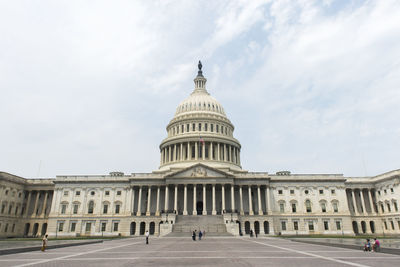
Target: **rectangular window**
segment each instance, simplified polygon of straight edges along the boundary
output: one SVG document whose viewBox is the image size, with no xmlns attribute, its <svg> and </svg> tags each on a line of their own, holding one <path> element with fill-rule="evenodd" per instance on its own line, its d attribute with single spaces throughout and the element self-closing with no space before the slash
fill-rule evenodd
<svg viewBox="0 0 400 267">
<path fill-rule="evenodd" d="M 219 130 L 219 125 L 216 125 L 216 131 L 218 134 Z"/>
<path fill-rule="evenodd" d="M 335 189 L 332 189 L 331 192 L 332 195 L 335 195 Z"/>
<path fill-rule="evenodd" d="M 329 222 L 328 221 L 324 221 L 324 228 L 325 230 L 329 230 Z"/>
<path fill-rule="evenodd" d="M 321 209 L 324 214 L 326 211 L 326 204 L 325 203 L 321 203 Z"/>
<path fill-rule="evenodd" d="M 308 224 L 309 231 L 314 231 L 314 226 L 313 221 L 309 221 Z"/>
<path fill-rule="evenodd" d="M 208 131 L 208 125 L 209 124 L 205 123 L 205 131 Z"/>
<path fill-rule="evenodd" d="M 324 190 L 320 189 L 319 192 L 319 194 L 324 194 Z"/>
<path fill-rule="evenodd" d="M 11 204 L 9 207 L 8 214 L 11 214 L 12 208 Z"/>
<path fill-rule="evenodd" d="M 398 211 L 398 207 L 397 202 L 393 202 L 394 208 L 396 212 Z"/>
<path fill-rule="evenodd" d="M 214 125 L 212 123 L 210 126 L 211 130 L 212 133 L 214 130 Z"/>
<path fill-rule="evenodd" d="M 281 222 L 281 227 L 282 229 L 280 230 L 285 231 L 286 231 L 286 222 L 284 221 Z"/>
<path fill-rule="evenodd" d="M 390 221 L 392 230 L 394 230 L 394 222 L 392 221 Z"/>
<path fill-rule="evenodd" d="M 186 132 L 189 132 L 189 124 L 187 124 L 186 127 Z"/>
<path fill-rule="evenodd" d="M 202 126 L 200 122 L 198 125 L 198 131 L 201 131 L 202 130 Z"/>
<path fill-rule="evenodd" d="M 76 191 L 76 196 L 80 196 L 80 191 Z"/>
<path fill-rule="evenodd" d="M 73 214 L 77 214 L 78 213 L 78 209 L 79 205 L 78 204 L 74 204 L 73 209 Z"/>
<path fill-rule="evenodd" d="M 295 221 L 293 222 L 294 230 L 296 230 L 297 232 L 298 228 L 298 221 Z"/>
<path fill-rule="evenodd" d="M 91 224 L 92 223 L 88 222 L 86 224 L 86 229 L 85 230 L 86 232 L 90 232 L 91 230 Z"/>
<path fill-rule="evenodd" d="M 280 212 L 283 213 L 284 213 L 284 204 L 282 203 L 280 203 Z"/>
<path fill-rule="evenodd" d="M 390 188 L 392 194 L 393 192 L 394 194 L 394 189 L 392 188 Z"/>
<path fill-rule="evenodd" d="M 5 209 L 5 205 L 3 203 L 1 211 L 2 215 L 3 214 Z"/>
<path fill-rule="evenodd" d="M 117 195 L 120 196 L 121 195 L 121 191 L 117 191 Z"/>
<path fill-rule="evenodd" d="M 184 133 L 184 125 L 181 125 L 181 132 Z"/>
<path fill-rule="evenodd" d="M 58 231 L 61 232 L 63 231 L 64 222 L 60 222 L 59 225 Z"/>
<path fill-rule="evenodd" d="M 281 195 L 283 194 L 283 190 L 278 190 L 278 194 Z"/>
<path fill-rule="evenodd" d="M 120 206 L 118 203 L 115 207 L 115 213 L 118 214 L 119 214 L 120 210 Z"/>
<path fill-rule="evenodd" d="M 68 196 L 69 191 L 64 191 L 64 196 Z"/>
<path fill-rule="evenodd" d="M 102 232 L 106 231 L 106 222 L 102 222 L 101 226 L 101 230 Z"/>
<path fill-rule="evenodd" d="M 110 195 L 110 191 L 105 191 L 105 195 L 108 196 Z"/>
<path fill-rule="evenodd" d="M 15 215 L 17 215 L 18 211 L 18 205 L 15 210 Z"/>
<path fill-rule="evenodd" d="M 106 214 L 107 214 L 108 210 L 108 206 L 106 203 L 103 207 L 103 213 Z"/>
<path fill-rule="evenodd" d="M 75 232 L 76 227 L 76 223 L 74 222 L 72 222 L 71 225 L 71 230 L 69 231 L 74 232 Z"/>
<path fill-rule="evenodd" d="M 341 222 L 340 221 L 336 221 L 336 226 L 337 230 L 341 230 Z"/>
<path fill-rule="evenodd" d="M 385 230 L 388 230 L 387 222 L 385 220 L 384 222 Z"/>
<path fill-rule="evenodd" d="M 294 195 L 294 190 L 292 188 L 290 191 L 291 196 L 292 195 Z"/>
<path fill-rule="evenodd" d="M 193 123 L 192 126 L 192 131 L 195 131 L 195 123 Z"/>
<path fill-rule="evenodd" d="M 338 211 L 338 204 L 336 203 L 331 204 L 333 205 L 333 209 L 336 214 Z"/>
<path fill-rule="evenodd" d="M 295 213 L 296 213 L 296 204 L 294 203 L 292 203 L 292 212 Z"/>
<path fill-rule="evenodd" d="M 114 222 L 113 229 L 113 231 L 118 231 L 119 222 L 118 224 L 118 222 Z"/>
<path fill-rule="evenodd" d="M 62 204 L 61 213 L 61 214 L 65 214 L 66 212 L 67 205 L 66 204 Z"/>
</svg>

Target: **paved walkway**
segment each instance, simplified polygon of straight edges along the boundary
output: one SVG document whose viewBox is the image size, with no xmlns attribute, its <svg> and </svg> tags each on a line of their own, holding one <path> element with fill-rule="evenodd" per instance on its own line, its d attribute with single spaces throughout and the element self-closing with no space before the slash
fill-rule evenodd
<svg viewBox="0 0 400 267">
<path fill-rule="evenodd" d="M 292 240 L 317 242 L 321 243 L 330 244 L 342 244 L 351 245 L 364 246 L 366 239 L 352 238 L 292 238 Z M 379 239 L 382 248 L 389 248 L 400 249 L 400 239 Z M 373 238 L 370 238 L 370 241 L 373 242 Z"/>
<path fill-rule="evenodd" d="M 7 240 L 1 240 L 0 243 L 0 250 L 17 248 L 36 247 L 40 249 L 42 242 L 41 240 L 27 240 L 15 241 L 11 239 Z M 83 243 L 90 241 L 95 241 L 95 239 L 80 239 L 78 240 L 51 240 L 49 241 L 49 245 L 74 244 Z"/>
<path fill-rule="evenodd" d="M 163 238 L 150 238 L 150 244 L 145 246 L 143 238 L 137 238 L 107 241 L 102 243 L 55 249 L 44 252 L 31 252 L 0 256 L 0 266 L 7 266 L 111 266 L 115 267 L 132 265 L 141 266 L 261 266 L 376 266 L 382 267 L 387 266 L 397 266 L 400 261 L 400 256 L 381 253 L 369 253 L 356 250 L 301 243 L 277 238 L 265 238 L 207 237 L 201 241 L 192 241 L 190 237 L 185 238 L 179 237 L 165 237 Z"/>
</svg>

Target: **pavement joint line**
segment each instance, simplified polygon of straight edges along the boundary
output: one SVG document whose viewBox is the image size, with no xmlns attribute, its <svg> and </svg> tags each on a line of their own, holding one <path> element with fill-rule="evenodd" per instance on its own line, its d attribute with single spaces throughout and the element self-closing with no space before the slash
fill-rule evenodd
<svg viewBox="0 0 400 267">
<path fill-rule="evenodd" d="M 323 256 L 315 254 L 302 251 L 300 251 L 288 248 L 278 246 L 269 244 L 266 244 L 261 242 L 250 240 L 246 240 L 247 241 L 257 243 L 266 246 L 274 247 L 275 248 L 279 248 L 288 251 L 306 255 L 312 256 L 316 258 L 324 259 L 326 260 L 335 262 L 343 264 L 355 266 L 360 267 L 370 267 L 367 265 L 349 262 L 337 259 L 330 257 Z M 243 239 L 241 240 L 245 240 L 246 239 Z"/>
<path fill-rule="evenodd" d="M 112 247 L 108 247 L 100 249 L 93 250 L 91 251 L 78 253 L 55 258 L 42 260 L 37 262 L 24 264 L 20 265 L 16 265 L 15 267 L 21 267 L 28 266 L 45 263 L 52 261 L 67 259 L 67 258 L 79 256 L 92 253 L 118 248 L 136 244 L 141 243 L 143 242 L 136 242 L 134 243 L 125 244 L 121 245 Z"/>
</svg>

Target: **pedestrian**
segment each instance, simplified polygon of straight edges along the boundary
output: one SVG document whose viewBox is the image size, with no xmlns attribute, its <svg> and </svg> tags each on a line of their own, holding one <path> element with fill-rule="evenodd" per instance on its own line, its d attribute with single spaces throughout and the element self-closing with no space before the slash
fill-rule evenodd
<svg viewBox="0 0 400 267">
<path fill-rule="evenodd" d="M 146 231 L 145 235 L 146 239 L 146 245 L 149 244 L 149 231 Z"/>
<path fill-rule="evenodd" d="M 200 241 L 203 235 L 201 229 L 199 232 L 199 241 Z"/>
<path fill-rule="evenodd" d="M 41 251 L 44 252 L 47 246 L 48 242 L 48 236 L 49 235 L 45 234 L 42 240 L 42 244 Z"/>
<path fill-rule="evenodd" d="M 250 237 L 253 237 L 253 230 L 251 228 L 250 233 Z"/>
<path fill-rule="evenodd" d="M 364 251 L 366 251 L 364 252 L 371 251 L 371 246 L 370 239 L 366 239 L 366 242 L 364 246 Z"/>
<path fill-rule="evenodd" d="M 195 241 L 196 241 L 196 231 L 195 229 L 192 233 L 192 240 Z"/>
<path fill-rule="evenodd" d="M 376 238 L 374 238 L 374 242 L 373 247 L 372 246 L 374 252 L 378 252 L 380 249 L 380 241 Z"/>
</svg>

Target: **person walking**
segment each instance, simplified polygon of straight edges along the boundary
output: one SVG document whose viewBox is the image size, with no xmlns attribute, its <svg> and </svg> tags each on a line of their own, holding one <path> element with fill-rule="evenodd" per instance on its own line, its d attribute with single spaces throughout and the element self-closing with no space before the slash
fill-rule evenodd
<svg viewBox="0 0 400 267">
<path fill-rule="evenodd" d="M 201 229 L 199 232 L 199 240 L 200 242 L 203 235 Z"/>
<path fill-rule="evenodd" d="M 42 244 L 41 251 L 44 252 L 47 246 L 48 242 L 48 236 L 46 233 L 42 240 Z"/>
<path fill-rule="evenodd" d="M 195 241 L 196 241 L 196 231 L 195 229 L 192 233 L 192 240 Z"/>
<path fill-rule="evenodd" d="M 147 230 L 145 234 L 146 240 L 146 245 L 149 244 L 149 231 Z"/>
</svg>

